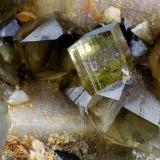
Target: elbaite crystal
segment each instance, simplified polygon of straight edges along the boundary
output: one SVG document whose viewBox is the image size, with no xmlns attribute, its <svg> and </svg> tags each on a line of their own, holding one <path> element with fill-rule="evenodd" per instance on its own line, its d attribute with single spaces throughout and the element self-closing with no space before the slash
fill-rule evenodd
<svg viewBox="0 0 160 160">
<path fill-rule="evenodd" d="M 128 71 L 127 60 L 130 54 L 130 52 L 128 46 L 120 28 L 118 24 L 110 24 L 105 26 L 88 33 L 84 36 L 77 42 L 68 49 L 68 50 L 77 70 L 77 71 L 82 83 L 88 92 L 92 95 L 99 92 L 100 91 L 105 88 L 117 81 L 122 80 L 123 80 L 124 75 L 129 73 Z"/>
</svg>

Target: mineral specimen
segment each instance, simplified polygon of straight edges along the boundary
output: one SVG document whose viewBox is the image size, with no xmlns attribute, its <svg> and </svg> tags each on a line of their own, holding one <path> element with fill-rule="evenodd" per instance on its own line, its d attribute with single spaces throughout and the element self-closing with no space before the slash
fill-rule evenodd
<svg viewBox="0 0 160 160">
<path fill-rule="evenodd" d="M 101 100 L 97 101 L 98 102 L 94 104 L 88 108 L 88 114 L 92 123 L 93 126 L 99 130 L 101 131 L 99 132 L 107 133 L 108 130 L 114 121 L 119 112 L 122 108 L 123 106 L 121 104 L 114 100 L 104 97 Z"/>
<path fill-rule="evenodd" d="M 15 19 L 13 20 L 6 25 L 1 29 L 0 30 L 0 37 L 5 37 L 14 36 L 19 29 L 20 29 L 20 25 L 19 25 L 17 20 Z"/>
<path fill-rule="evenodd" d="M 150 26 L 150 25 L 146 20 L 145 22 L 138 24 L 134 29 L 133 27 L 132 32 L 144 41 L 147 42 L 147 43 L 152 45 L 154 42 L 155 38 L 154 34 L 151 29 Z"/>
<path fill-rule="evenodd" d="M 159 37 L 156 43 L 152 49 L 150 55 L 149 59 L 150 65 L 152 72 L 153 77 L 159 81 L 160 81 L 160 74 L 159 70 L 160 64 L 159 62 L 160 58 L 160 49 L 159 51 L 160 45 L 160 40 Z"/>
<path fill-rule="evenodd" d="M 31 12 L 24 11 L 16 15 L 16 18 L 22 23 L 24 23 L 35 20 L 37 18 L 36 15 L 35 15 Z"/>
<path fill-rule="evenodd" d="M 73 45 L 68 49 L 74 64 L 76 68 L 82 83 L 87 91 L 92 95 L 93 95 L 117 81 L 123 80 L 123 77 L 129 75 L 129 73 L 127 65 L 127 59 L 130 53 L 126 42 L 120 29 L 118 25 L 110 24 L 86 34 L 86 35 L 81 38 L 78 42 Z"/>
<path fill-rule="evenodd" d="M 9 132 L 10 126 L 11 128 L 11 123 L 8 113 L 8 108 L 6 104 L 1 102 L 0 105 L 0 148 L 1 150 L 4 145 L 7 135 Z"/>
<path fill-rule="evenodd" d="M 13 106 L 20 105 L 29 101 L 29 98 L 25 92 L 21 90 L 15 90 L 11 95 L 8 100 L 9 101 L 7 101 L 9 105 Z"/>
<path fill-rule="evenodd" d="M 59 37 L 63 35 L 64 32 L 62 28 L 56 19 L 52 18 L 50 18 L 50 19 L 41 25 L 35 30 L 24 39 L 23 38 L 22 42 L 29 42 L 38 41 L 51 40 L 55 40 L 59 38 Z"/>
<path fill-rule="evenodd" d="M 135 82 L 129 85 L 126 85 L 126 87 L 124 90 L 124 95 L 121 95 L 125 97 L 125 103 L 124 107 L 130 111 L 141 117 L 155 125 L 159 126 L 160 107 L 160 103 L 159 100 L 157 100 L 156 96 L 157 92 L 154 96 L 153 90 L 152 92 L 153 87 L 146 87 L 149 86 L 155 86 L 154 84 L 154 80 L 150 79 L 150 83 L 146 84 L 146 83 L 142 78 L 140 79 L 139 79 Z M 158 85 L 157 87 L 159 88 Z"/>
<path fill-rule="evenodd" d="M 147 53 L 148 52 L 148 48 L 147 47 L 142 41 L 137 39 L 138 40 L 133 40 L 130 42 L 131 54 L 135 57 L 139 57 Z"/>
<path fill-rule="evenodd" d="M 17 71 L 16 73 L 15 66 L 9 64 L 2 61 L 1 60 L 0 67 L 0 79 L 4 81 L 5 82 L 10 83 L 8 84 L 14 85 L 18 84 Z"/>
<path fill-rule="evenodd" d="M 13 61 L 14 51 L 14 50 L 11 45 L 7 43 L 3 43 L 3 40 L 0 45 L 0 54 L 4 61 L 8 63 L 11 63 Z"/>
<path fill-rule="evenodd" d="M 160 16 L 158 0 L 145 0 L 140 3 L 135 0 L 130 1 L 122 0 L 53 0 L 30 0 L 17 6 L 21 0 L 1 0 L 0 5 L 0 107 L 0 146 L 1 148 L 4 144 L 8 130 L 10 135 L 7 139 L 0 159 L 6 160 L 10 159 L 23 160 L 47 159 L 47 160 L 72 158 L 76 156 L 77 159 L 94 160 L 115 160 L 119 159 L 128 160 L 134 159 L 141 160 L 154 160 L 159 159 L 160 143 L 159 127 L 160 121 L 160 101 L 159 54 L 159 38 L 153 47 L 152 46 L 160 30 L 159 28 Z M 132 71 L 133 60 L 136 67 Z"/>
<path fill-rule="evenodd" d="M 121 21 L 121 10 L 120 9 L 113 6 L 111 6 L 105 10 L 104 15 L 104 21 L 107 23 L 115 22 L 120 23 Z"/>
<path fill-rule="evenodd" d="M 5 146 L 2 153 L 2 160 L 14 159 L 19 160 L 29 160 L 27 159 L 34 160 L 40 160 L 45 159 L 50 160 L 54 160 L 54 158 L 51 152 L 45 150 L 45 146 L 44 143 L 37 139 L 31 136 L 24 136 L 23 138 L 19 138 L 15 136 L 11 135 L 9 135 L 6 142 Z"/>
</svg>

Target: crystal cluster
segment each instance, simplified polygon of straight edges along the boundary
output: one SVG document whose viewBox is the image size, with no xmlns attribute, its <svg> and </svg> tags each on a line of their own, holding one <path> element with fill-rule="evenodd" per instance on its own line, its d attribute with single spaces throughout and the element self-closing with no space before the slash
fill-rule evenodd
<svg viewBox="0 0 160 160">
<path fill-rule="evenodd" d="M 156 160 L 160 158 L 160 138 L 159 134 L 160 116 L 160 73 L 159 69 L 160 65 L 160 51 L 159 24 L 160 17 L 157 9 L 157 0 L 153 1 L 144 0 L 144 2 L 138 3 L 135 0 L 131 1 L 116 1 L 110 0 L 106 1 L 86 0 L 45 0 L 32 0 L 24 2 L 15 0 L 12 2 L 3 0 L 0 4 L 0 35 L 0 148 L 3 148 L 0 159 L 4 160 L 13 159 L 21 160 L 24 159 L 59 159 L 63 160 L 68 159 L 102 160 L 104 159 L 115 160 L 120 159 L 127 160 L 131 159 L 142 160 Z"/>
</svg>

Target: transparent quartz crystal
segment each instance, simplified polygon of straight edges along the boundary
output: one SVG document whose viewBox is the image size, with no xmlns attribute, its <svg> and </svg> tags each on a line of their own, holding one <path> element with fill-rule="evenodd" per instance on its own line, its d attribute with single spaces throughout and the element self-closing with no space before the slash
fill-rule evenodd
<svg viewBox="0 0 160 160">
<path fill-rule="evenodd" d="M 108 86 L 116 82 L 117 81 L 122 80 L 125 75 L 129 73 L 125 71 L 128 70 L 127 60 L 129 56 L 129 49 L 120 28 L 118 24 L 110 24 L 105 26 L 88 33 L 84 36 L 77 42 L 68 49 L 68 50 L 77 70 L 79 76 L 83 85 L 89 93 L 93 95 L 93 94 L 97 93 Z"/>
</svg>

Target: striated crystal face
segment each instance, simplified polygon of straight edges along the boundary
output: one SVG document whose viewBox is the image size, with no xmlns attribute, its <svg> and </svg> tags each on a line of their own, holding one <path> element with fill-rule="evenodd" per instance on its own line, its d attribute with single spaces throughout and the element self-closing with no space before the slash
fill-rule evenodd
<svg viewBox="0 0 160 160">
<path fill-rule="evenodd" d="M 126 74 L 122 70 L 127 68 L 126 58 L 129 54 L 129 49 L 118 24 L 110 24 L 98 29 L 91 32 L 87 34 L 83 37 L 76 43 L 68 49 L 72 59 L 74 63 L 82 83 L 87 90 L 90 94 L 94 94 L 98 92 L 108 86 L 119 80 L 122 80 L 124 75 Z"/>
</svg>

